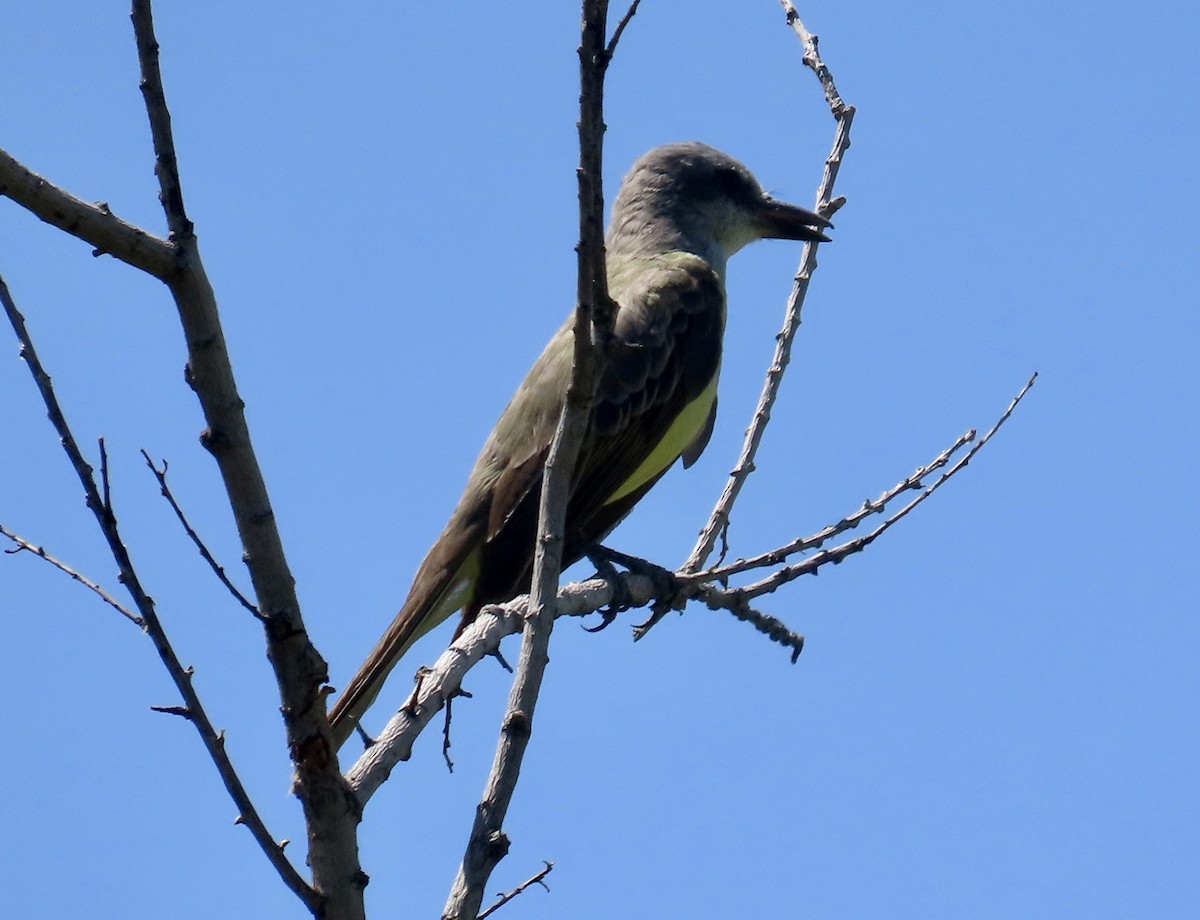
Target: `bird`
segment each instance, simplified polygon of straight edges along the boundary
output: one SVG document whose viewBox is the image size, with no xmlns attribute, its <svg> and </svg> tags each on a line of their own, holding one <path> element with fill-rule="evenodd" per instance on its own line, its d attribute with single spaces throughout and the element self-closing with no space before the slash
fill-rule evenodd
<svg viewBox="0 0 1200 920">
<path fill-rule="evenodd" d="M 609 293 L 616 306 L 613 328 L 571 484 L 565 524 L 564 566 L 575 562 L 603 540 L 678 459 L 689 468 L 705 449 L 714 425 L 726 314 L 725 276 L 727 259 L 750 242 L 766 238 L 816 242 L 830 240 L 822 231 L 833 226 L 822 215 L 769 196 L 748 168 L 730 155 L 693 140 L 656 147 L 635 161 L 619 188 L 605 240 Z M 504 602 L 529 590 L 543 468 L 572 374 L 573 321 L 570 317 L 549 342 L 499 418 L 482 449 L 449 522 L 420 565 L 400 611 L 329 712 L 334 743 L 339 748 L 353 732 L 397 662 L 417 639 L 461 609 L 460 631 L 487 604 Z"/>
</svg>

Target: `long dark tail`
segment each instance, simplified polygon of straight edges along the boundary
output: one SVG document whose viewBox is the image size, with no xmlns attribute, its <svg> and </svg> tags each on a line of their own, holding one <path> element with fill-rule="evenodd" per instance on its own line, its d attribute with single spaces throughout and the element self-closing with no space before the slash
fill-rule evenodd
<svg viewBox="0 0 1200 920">
<path fill-rule="evenodd" d="M 471 599 L 478 568 L 478 530 L 453 519 L 421 565 L 405 602 L 398 614 L 337 700 L 329 714 L 335 746 L 340 748 L 353 732 L 356 725 L 375 700 L 391 671 L 411 646 L 424 634 L 441 623 Z"/>
</svg>

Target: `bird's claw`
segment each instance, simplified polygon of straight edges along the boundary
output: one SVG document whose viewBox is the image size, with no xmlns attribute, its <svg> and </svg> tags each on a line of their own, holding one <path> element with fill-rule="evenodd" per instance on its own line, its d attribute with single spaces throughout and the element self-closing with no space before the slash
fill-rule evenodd
<svg viewBox="0 0 1200 920">
<path fill-rule="evenodd" d="M 613 562 L 619 563 L 631 572 L 645 576 L 650 579 L 654 586 L 655 601 L 651 607 L 652 615 L 651 620 L 660 619 L 666 612 L 677 607 L 683 594 L 683 589 L 678 578 L 673 572 L 638 557 L 628 555 L 597 544 L 587 554 L 590 561 L 597 566 L 598 573 L 613 587 L 613 603 L 606 609 L 609 619 L 595 630 L 603 629 L 616 613 L 631 606 L 629 593 L 623 581 L 617 578 Z"/>
<path fill-rule="evenodd" d="M 652 617 L 659 618 L 678 606 L 682 593 L 682 587 L 679 580 L 674 573 L 660 567 L 652 566 L 642 573 L 651 579 L 654 585 L 656 599 L 651 606 Z"/>
<path fill-rule="evenodd" d="M 611 561 L 610 552 L 603 547 L 595 546 L 586 555 L 596 568 L 598 576 L 605 580 L 612 593 L 610 604 L 596 612 L 602 617 L 602 622 L 594 627 L 583 627 L 587 632 L 596 633 L 608 627 L 616 618 L 618 614 L 632 606 L 632 598 L 626 585 Z"/>
<path fill-rule="evenodd" d="M 605 629 L 615 621 L 618 612 L 611 605 L 594 612 L 601 616 L 602 620 L 598 625 L 590 627 L 585 625 L 581 628 L 590 633 L 597 633 Z"/>
</svg>

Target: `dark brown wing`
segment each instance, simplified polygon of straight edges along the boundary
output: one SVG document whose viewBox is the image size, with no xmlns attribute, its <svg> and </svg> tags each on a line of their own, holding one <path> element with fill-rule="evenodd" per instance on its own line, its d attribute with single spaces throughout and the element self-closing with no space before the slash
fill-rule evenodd
<svg viewBox="0 0 1200 920">
<path fill-rule="evenodd" d="M 596 404 L 581 453 L 568 511 L 566 562 L 572 562 L 619 523 L 666 469 L 617 501 L 608 501 L 662 440 L 682 408 L 701 396 L 719 371 L 724 319 L 724 290 L 719 278 L 706 263 L 693 255 L 675 254 L 669 261 L 652 264 L 637 273 L 635 286 L 613 293 L 620 298 L 615 335 L 598 390 Z M 524 442 L 537 450 L 508 465 L 498 478 L 476 591 L 478 605 L 508 598 L 527 589 L 535 538 L 539 485 L 553 426 L 540 418 L 539 438 Z M 570 369 L 569 328 L 564 329 L 568 340 L 559 347 L 563 361 L 559 394 L 564 393 Z M 692 444 L 679 447 L 694 460 L 703 448 L 711 427 L 705 424 Z M 501 494 L 519 498 L 512 504 L 499 502 Z M 562 403 L 561 394 L 555 404 L 555 420 Z"/>
<path fill-rule="evenodd" d="M 723 285 L 713 269 L 694 256 L 666 268 L 641 273 L 639 285 L 629 292 L 617 318 L 614 344 L 598 391 L 590 435 L 577 473 L 569 518 L 570 530 L 595 540 L 612 528 L 597 532 L 590 522 L 664 438 L 680 412 L 704 393 L 719 373 L 725 314 Z M 695 441 L 678 446 L 679 453 L 687 452 L 693 462 L 700 454 L 711 430 L 707 415 Z"/>
</svg>

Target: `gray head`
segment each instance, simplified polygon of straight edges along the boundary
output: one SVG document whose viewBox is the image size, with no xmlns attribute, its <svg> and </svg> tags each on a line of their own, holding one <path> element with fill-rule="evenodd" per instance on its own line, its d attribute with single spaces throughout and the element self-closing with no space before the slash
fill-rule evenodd
<svg viewBox="0 0 1200 920">
<path fill-rule="evenodd" d="M 607 243 L 611 252 L 680 249 L 697 253 L 722 270 L 725 259 L 750 242 L 764 238 L 828 241 L 821 229 L 832 225 L 814 212 L 769 197 L 747 167 L 726 154 L 697 141 L 658 146 L 637 160 L 623 181 L 615 203 Z"/>
</svg>

